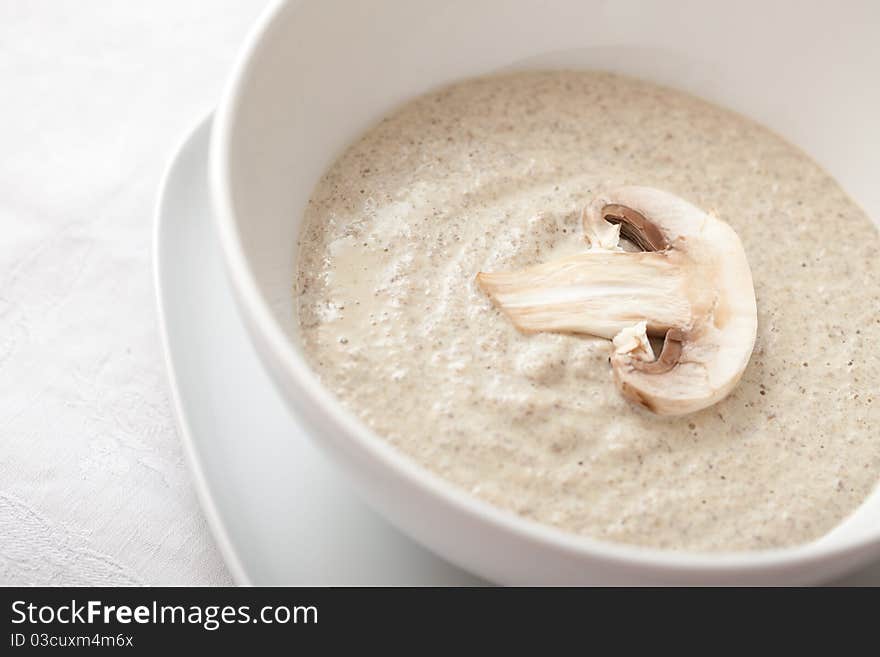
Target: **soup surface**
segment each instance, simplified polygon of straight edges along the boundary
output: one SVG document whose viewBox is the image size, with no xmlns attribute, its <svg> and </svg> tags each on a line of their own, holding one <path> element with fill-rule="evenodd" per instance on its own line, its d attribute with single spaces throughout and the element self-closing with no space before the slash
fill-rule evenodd
<svg viewBox="0 0 880 657">
<path fill-rule="evenodd" d="M 333 164 L 313 191 L 300 240 L 296 292 L 303 349 L 319 377 L 366 426 L 428 469 L 486 501 L 537 521 L 600 539 L 664 548 L 714 551 L 759 549 L 804 543 L 829 531 L 861 503 L 880 475 L 880 241 L 877 228 L 828 175 L 798 149 L 750 120 L 688 95 L 633 79 L 595 72 L 529 72 L 469 80 L 413 100 L 370 129 Z M 610 341 L 583 336 L 520 333 L 474 283 L 477 272 L 513 270 L 586 250 L 579 212 L 600 191 L 624 183 L 665 189 L 726 220 L 740 235 L 751 263 L 758 305 L 758 337 L 750 364 L 731 396 L 707 410 L 677 418 L 660 418 L 623 400 L 612 381 Z"/>
</svg>

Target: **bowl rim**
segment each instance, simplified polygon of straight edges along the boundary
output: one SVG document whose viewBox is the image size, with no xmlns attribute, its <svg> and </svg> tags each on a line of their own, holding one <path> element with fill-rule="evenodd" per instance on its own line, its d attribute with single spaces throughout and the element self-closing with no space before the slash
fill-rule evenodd
<svg viewBox="0 0 880 657">
<path fill-rule="evenodd" d="M 432 497 L 434 501 L 523 541 L 540 545 L 575 558 L 597 560 L 611 564 L 660 572 L 699 575 L 752 573 L 783 568 L 807 567 L 831 559 L 838 559 L 880 546 L 880 535 L 864 534 L 828 544 L 820 538 L 796 546 L 749 551 L 703 552 L 661 549 L 607 541 L 571 533 L 528 519 L 479 499 L 428 470 L 371 431 L 341 405 L 297 352 L 260 291 L 240 240 L 231 189 L 230 148 L 238 117 L 244 83 L 254 69 L 257 54 L 274 33 L 284 28 L 284 14 L 304 1 L 271 0 L 248 33 L 236 57 L 222 92 L 211 130 L 209 164 L 209 181 L 221 249 L 227 274 L 239 311 L 246 318 L 252 340 L 256 330 L 283 372 L 307 403 L 321 409 L 323 416 L 344 436 L 347 447 L 394 474 L 396 478 Z"/>
</svg>

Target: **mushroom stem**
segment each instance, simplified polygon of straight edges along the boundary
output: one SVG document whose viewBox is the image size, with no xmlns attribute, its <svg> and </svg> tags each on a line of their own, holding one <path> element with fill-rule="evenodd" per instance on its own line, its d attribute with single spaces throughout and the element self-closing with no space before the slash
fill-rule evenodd
<svg viewBox="0 0 880 657">
<path fill-rule="evenodd" d="M 548 331 L 578 333 L 611 339 L 621 331 L 639 322 L 646 322 L 648 335 L 661 337 L 671 328 L 687 325 L 691 319 L 691 303 L 689 299 L 685 267 L 679 262 L 681 258 L 675 252 L 634 252 L 591 250 L 584 253 L 516 272 L 479 273 L 476 281 L 516 326 L 526 332 Z"/>
</svg>

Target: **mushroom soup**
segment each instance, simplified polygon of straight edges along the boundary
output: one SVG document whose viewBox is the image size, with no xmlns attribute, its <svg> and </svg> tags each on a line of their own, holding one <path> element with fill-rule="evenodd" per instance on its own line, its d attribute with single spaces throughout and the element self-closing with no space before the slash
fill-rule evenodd
<svg viewBox="0 0 880 657">
<path fill-rule="evenodd" d="M 665 548 L 719 551 L 780 547 L 816 539 L 844 519 L 871 492 L 880 473 L 880 350 L 880 237 L 876 228 L 830 177 L 796 147 L 741 116 L 679 92 L 611 74 L 580 72 L 515 73 L 466 81 L 413 100 L 370 130 L 335 162 L 313 191 L 300 240 L 296 289 L 303 351 L 322 381 L 373 431 L 430 470 L 488 502 L 540 522 L 596 538 Z"/>
</svg>

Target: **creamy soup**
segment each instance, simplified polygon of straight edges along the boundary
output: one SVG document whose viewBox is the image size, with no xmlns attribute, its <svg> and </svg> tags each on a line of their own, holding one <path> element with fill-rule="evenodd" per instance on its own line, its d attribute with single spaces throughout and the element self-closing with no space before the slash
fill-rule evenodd
<svg viewBox="0 0 880 657">
<path fill-rule="evenodd" d="M 296 290 L 303 351 L 324 384 L 375 433 L 431 471 L 480 498 L 529 519 L 599 539 L 665 548 L 713 551 L 777 548 L 816 539 L 842 521 L 872 490 L 880 474 L 880 243 L 877 229 L 828 174 L 794 146 L 752 121 L 686 94 L 633 79 L 595 72 L 534 72 L 493 76 L 459 83 L 413 100 L 370 129 L 331 166 L 312 193 L 300 238 Z M 751 266 L 758 309 L 758 334 L 751 360 L 738 386 L 721 403 L 682 417 L 659 417 L 625 400 L 615 387 L 609 362 L 612 342 L 583 335 L 520 332 L 474 282 L 477 272 L 515 270 L 585 250 L 581 211 L 599 192 L 620 185 L 645 185 L 669 191 L 725 220 L 739 233 Z"/>
</svg>

